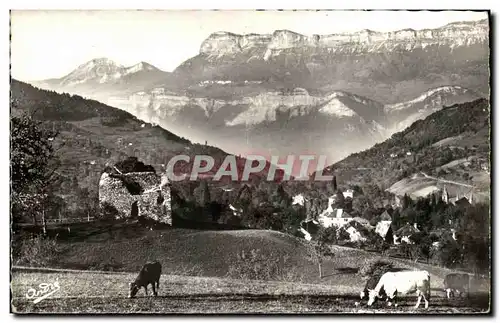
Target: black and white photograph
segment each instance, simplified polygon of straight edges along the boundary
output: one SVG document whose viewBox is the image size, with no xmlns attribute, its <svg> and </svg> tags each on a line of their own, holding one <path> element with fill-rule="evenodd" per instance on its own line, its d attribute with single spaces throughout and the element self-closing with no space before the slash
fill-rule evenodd
<svg viewBox="0 0 500 323">
<path fill-rule="evenodd" d="M 491 63 L 493 14 L 488 10 L 200 10 L 88 10 L 12 9 L 10 15 L 9 161 L 10 165 L 10 312 L 17 316 L 38 314 L 273 315 L 279 314 L 438 315 L 492 315 L 492 148 Z"/>
</svg>

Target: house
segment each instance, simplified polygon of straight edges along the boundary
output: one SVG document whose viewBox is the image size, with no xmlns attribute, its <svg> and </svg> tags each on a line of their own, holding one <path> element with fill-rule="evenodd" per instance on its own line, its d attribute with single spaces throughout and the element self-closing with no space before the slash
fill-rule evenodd
<svg viewBox="0 0 500 323">
<path fill-rule="evenodd" d="M 450 204 L 450 203 L 454 205 L 465 207 L 465 206 L 473 204 L 473 190 L 469 191 L 468 194 L 466 193 L 457 194 L 455 197 L 451 197 L 446 188 L 445 184 L 444 186 L 441 197 L 442 201 L 448 204 Z"/>
<path fill-rule="evenodd" d="M 380 216 L 380 221 L 392 221 L 392 217 L 388 210 L 385 210 Z"/>
<path fill-rule="evenodd" d="M 408 223 L 396 231 L 393 235 L 393 243 L 397 245 L 404 242 L 408 244 L 414 244 L 414 242 L 410 240 L 410 237 L 414 234 L 421 231 L 418 228 L 416 222 L 413 226 Z"/>
<path fill-rule="evenodd" d="M 299 231 L 304 235 L 304 240 L 305 238 L 308 242 L 309 241 L 311 240 L 313 235 L 315 235 L 318 231 L 320 227 L 320 223 L 317 221 L 313 219 L 306 219 L 301 222 Z"/>
<path fill-rule="evenodd" d="M 293 199 L 292 205 L 297 205 L 304 206 L 305 202 L 305 199 L 303 195 L 301 194 L 294 196 Z"/>
<path fill-rule="evenodd" d="M 352 226 L 349 225 L 344 228 L 347 233 L 349 234 L 350 240 L 351 242 L 360 241 L 365 241 L 367 240 L 366 236 L 365 238 L 361 232 L 360 232 L 353 226 Z"/>
<path fill-rule="evenodd" d="M 328 209 L 322 212 L 318 217 L 319 223 L 325 227 L 329 227 L 334 226 L 340 227 L 346 224 L 353 219 L 349 214 L 342 209 L 332 209 L 331 204 Z"/>
<path fill-rule="evenodd" d="M 304 236 L 304 239 L 308 241 L 311 241 L 312 239 L 312 237 L 310 233 L 303 228 L 301 226 L 299 230 Z"/>
<path fill-rule="evenodd" d="M 458 206 L 464 208 L 470 205 L 471 205 L 468 198 L 464 197 L 463 197 L 459 199 L 452 199 L 451 202 L 456 206 Z"/>
<path fill-rule="evenodd" d="M 456 229 L 452 228 L 451 229 L 441 228 L 442 229 L 431 230 L 433 231 L 429 232 L 430 235 L 439 238 L 437 239 L 441 239 L 444 235 L 446 238 L 446 236 L 456 241 L 458 240 L 457 233 Z M 437 242 L 432 243 L 438 247 L 441 245 L 437 243 L 435 243 L 440 241 L 435 241 Z"/>
<path fill-rule="evenodd" d="M 158 222 L 172 224 L 171 197 L 171 191 L 167 175 L 160 176 L 155 171 L 122 173 L 116 168 L 103 172 L 99 182 L 99 203 L 101 210 L 106 209 L 112 211 L 116 219 L 146 217 Z"/>
<path fill-rule="evenodd" d="M 349 198 L 353 199 L 353 190 L 351 189 L 347 189 L 347 190 L 343 192 L 344 199 L 345 198 Z"/>
<path fill-rule="evenodd" d="M 355 217 L 351 220 L 355 221 L 360 224 L 369 229 L 373 229 L 373 228 L 370 223 L 370 221 L 364 218 L 360 217 Z"/>
<path fill-rule="evenodd" d="M 358 221 L 353 219 L 344 225 L 340 228 L 338 229 L 344 231 L 349 235 L 349 239 L 351 242 L 362 241 L 367 241 L 374 233 L 373 229 L 372 228 L 368 222 L 368 226 Z"/>
<path fill-rule="evenodd" d="M 392 220 L 383 220 L 378 222 L 375 228 L 375 232 L 384 239 L 384 240 L 390 242 L 388 243 L 394 242 L 390 240 L 393 238 L 393 234 L 391 226 L 392 222 Z"/>
<path fill-rule="evenodd" d="M 407 151 L 406 154 L 407 156 L 411 156 L 412 154 L 412 152 L 411 151 Z"/>
<path fill-rule="evenodd" d="M 391 153 L 390 156 L 392 158 L 396 158 L 398 155 L 395 153 Z"/>
</svg>

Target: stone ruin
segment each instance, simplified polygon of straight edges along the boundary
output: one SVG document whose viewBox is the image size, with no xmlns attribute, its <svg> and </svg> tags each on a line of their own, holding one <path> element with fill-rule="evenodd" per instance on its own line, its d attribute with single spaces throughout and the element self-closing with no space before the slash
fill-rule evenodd
<svg viewBox="0 0 500 323">
<path fill-rule="evenodd" d="M 117 211 L 115 215 L 116 219 L 151 219 L 155 221 L 167 224 L 172 225 L 171 194 L 171 188 L 166 174 L 162 176 L 153 171 L 131 172 L 126 173 L 122 172 L 115 167 L 108 167 L 102 174 L 99 183 L 99 204 L 101 209 L 111 206 Z"/>
</svg>

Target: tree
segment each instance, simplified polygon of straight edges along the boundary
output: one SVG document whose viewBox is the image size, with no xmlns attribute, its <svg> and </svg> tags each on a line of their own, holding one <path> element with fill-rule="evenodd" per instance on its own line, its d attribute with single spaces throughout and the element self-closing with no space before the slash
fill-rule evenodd
<svg viewBox="0 0 500 323">
<path fill-rule="evenodd" d="M 320 280 L 323 277 L 322 264 L 325 258 L 329 258 L 334 256 L 334 255 L 328 245 L 329 242 L 332 242 L 332 240 L 336 240 L 336 231 L 334 227 L 326 228 L 320 227 L 313 240 L 308 243 L 309 257 L 312 261 L 316 262 L 318 266 L 319 276 Z"/>
<path fill-rule="evenodd" d="M 12 195 L 11 193 L 13 217 L 16 221 L 24 214 L 28 214 L 33 217 L 34 224 L 38 215 L 45 216 L 45 211 L 46 200 L 52 191 L 55 184 L 58 183 L 56 171 L 58 160 L 55 156 L 55 151 L 52 145 L 53 140 L 57 135 L 56 131 L 44 129 L 42 123 L 33 119 L 30 115 L 25 114 L 19 117 L 11 117 L 11 183 Z"/>
<path fill-rule="evenodd" d="M 332 179 L 333 185 L 333 189 L 335 193 L 337 190 L 337 183 L 336 176 L 333 176 L 333 181 Z"/>
<path fill-rule="evenodd" d="M 345 205 L 344 206 L 345 199 L 343 194 L 341 190 L 337 190 L 336 194 L 335 203 L 335 207 L 337 208 L 341 208 L 343 209 Z"/>
<path fill-rule="evenodd" d="M 45 186 L 50 174 L 50 163 L 55 157 L 52 141 L 56 133 L 52 131 L 43 129 L 41 122 L 35 121 L 28 115 L 23 115 L 22 117 L 11 117 L 11 172 L 12 190 L 16 193 L 22 193 L 30 191 L 34 185 L 39 186 Z"/>
<path fill-rule="evenodd" d="M 81 188 L 79 187 L 76 192 L 76 196 L 79 204 L 79 211 L 84 217 L 90 218 L 91 214 L 94 214 L 98 207 L 98 193 L 95 191 L 91 191 L 87 188 Z"/>
<path fill-rule="evenodd" d="M 199 187 L 197 189 L 196 195 L 199 205 L 203 207 L 208 206 L 211 200 L 210 195 L 208 184 L 206 180 L 201 180 Z"/>
<path fill-rule="evenodd" d="M 286 207 L 291 204 L 291 200 L 287 193 L 285 191 L 282 183 L 277 187 L 275 192 L 272 194 L 271 199 L 272 203 L 277 207 Z"/>
<path fill-rule="evenodd" d="M 364 195 L 358 195 L 360 196 L 355 196 L 352 203 L 352 209 L 359 213 L 359 214 L 363 214 L 366 209 L 371 207 L 371 204 L 368 198 Z"/>
<path fill-rule="evenodd" d="M 413 202 L 411 198 L 405 193 L 402 200 L 402 208 L 403 210 L 408 208 L 412 206 L 413 204 Z"/>
<path fill-rule="evenodd" d="M 490 210 L 489 205 L 481 203 L 467 207 L 465 213 L 460 219 L 458 231 L 458 238 L 463 247 L 464 262 L 467 267 L 477 273 L 481 271 L 486 272 L 490 269 L 491 264 L 490 251 L 490 232 L 491 228 L 490 215 Z"/>
</svg>

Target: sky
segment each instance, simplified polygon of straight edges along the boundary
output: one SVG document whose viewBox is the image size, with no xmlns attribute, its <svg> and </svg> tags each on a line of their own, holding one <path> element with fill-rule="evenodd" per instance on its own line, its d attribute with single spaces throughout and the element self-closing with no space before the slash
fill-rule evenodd
<svg viewBox="0 0 500 323">
<path fill-rule="evenodd" d="M 270 33 L 278 29 L 286 29 L 307 35 L 357 31 L 367 29 L 384 32 L 410 28 L 417 29 L 436 28 L 455 21 L 487 19 L 487 12 L 457 11 L 443 11 L 439 12 L 421 11 L 245 11 L 131 11 L 79 11 L 75 10 L 59 11 L 13 10 L 11 14 L 11 76 L 19 80 L 28 81 L 62 77 L 80 65 L 94 58 L 105 57 L 125 66 L 131 66 L 143 60 L 165 71 L 172 71 L 185 60 L 198 54 L 201 43 L 213 32 L 227 31 L 239 34 L 258 33 Z"/>
</svg>

